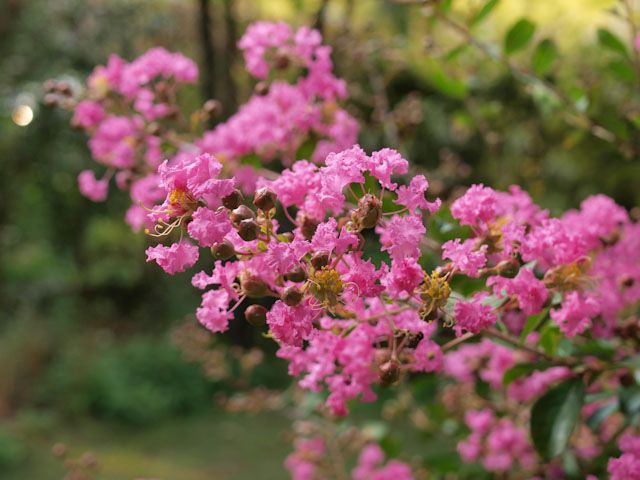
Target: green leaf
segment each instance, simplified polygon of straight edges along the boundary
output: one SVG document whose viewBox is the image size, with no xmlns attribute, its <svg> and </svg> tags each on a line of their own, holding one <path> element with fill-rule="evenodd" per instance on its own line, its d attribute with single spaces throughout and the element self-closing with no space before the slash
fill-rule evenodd
<svg viewBox="0 0 640 480">
<path fill-rule="evenodd" d="M 581 378 L 568 380 L 548 391 L 536 401 L 532 408 L 530 424 L 533 443 L 537 450 L 543 457 L 548 459 L 559 456 L 565 449 L 578 420 L 584 401 L 585 387 Z"/>
<path fill-rule="evenodd" d="M 555 355 L 557 350 L 558 345 L 562 336 L 557 326 L 551 323 L 547 323 L 543 329 L 542 328 L 539 344 L 545 352 L 549 355 Z"/>
<path fill-rule="evenodd" d="M 623 60 L 616 59 L 611 61 L 608 66 L 609 71 L 615 76 L 619 79 L 627 82 L 631 82 L 635 80 L 636 74 L 634 70 L 627 61 Z"/>
<path fill-rule="evenodd" d="M 606 404 L 600 407 L 591 415 L 587 421 L 587 424 L 592 431 L 598 432 L 601 425 L 609 416 L 618 410 L 619 406 L 617 399 L 615 401 L 606 403 Z"/>
<path fill-rule="evenodd" d="M 503 384 L 506 386 L 512 383 L 516 380 L 521 377 L 529 374 L 535 371 L 544 370 L 550 367 L 552 365 L 548 362 L 539 362 L 519 364 L 511 368 L 506 371 L 503 377 Z"/>
<path fill-rule="evenodd" d="M 439 3 L 438 7 L 442 13 L 448 13 L 451 9 L 452 4 L 452 0 L 443 0 Z"/>
<path fill-rule="evenodd" d="M 557 48 L 554 42 L 550 39 L 544 39 L 537 45 L 533 54 L 532 63 L 534 71 L 537 75 L 542 76 L 548 73 L 551 67 L 558 56 Z"/>
<path fill-rule="evenodd" d="M 623 55 L 625 58 L 629 58 L 629 54 L 626 46 L 624 42 L 617 36 L 608 30 L 603 28 L 599 28 L 597 32 L 598 40 L 601 46 L 619 54 Z"/>
<path fill-rule="evenodd" d="M 619 396 L 620 406 L 622 412 L 628 415 L 632 415 L 636 414 L 640 412 L 640 386 L 635 385 L 633 386 L 621 389 Z"/>
<path fill-rule="evenodd" d="M 522 331 L 520 334 L 519 338 L 521 342 L 524 342 L 530 333 L 531 333 L 541 326 L 547 318 L 549 310 L 548 308 L 541 312 L 528 318 Z"/>
<path fill-rule="evenodd" d="M 472 20 L 471 25 L 472 27 L 482 22 L 493 10 L 498 4 L 499 0 L 488 0 L 478 12 Z"/>
<path fill-rule="evenodd" d="M 506 35 L 504 44 L 505 54 L 509 55 L 526 47 L 533 37 L 535 30 L 535 24 L 524 18 L 516 22 L 509 30 Z"/>
</svg>

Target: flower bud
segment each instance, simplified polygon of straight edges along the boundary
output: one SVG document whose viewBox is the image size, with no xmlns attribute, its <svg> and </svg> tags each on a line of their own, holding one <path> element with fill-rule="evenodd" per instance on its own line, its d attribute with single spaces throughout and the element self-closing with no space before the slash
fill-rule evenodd
<svg viewBox="0 0 640 480">
<path fill-rule="evenodd" d="M 378 368 L 378 375 L 380 380 L 383 385 L 390 385 L 398 381 L 400 374 L 400 365 L 398 361 L 391 358 L 390 360 L 382 364 Z"/>
<path fill-rule="evenodd" d="M 56 80 L 52 79 L 48 79 L 43 83 L 43 87 L 46 93 L 47 92 L 53 92 L 56 88 L 57 84 Z"/>
<path fill-rule="evenodd" d="M 263 96 L 269 93 L 269 86 L 267 82 L 263 81 L 260 81 L 255 85 L 254 90 L 255 94 L 259 96 Z"/>
<path fill-rule="evenodd" d="M 294 286 L 290 286 L 285 289 L 282 296 L 282 299 L 285 304 L 292 307 L 297 305 L 301 302 L 303 298 L 303 294 L 298 288 Z"/>
<path fill-rule="evenodd" d="M 240 222 L 237 229 L 238 234 L 243 240 L 247 241 L 251 241 L 256 239 L 258 235 L 259 231 L 259 227 L 256 221 L 252 219 L 245 219 Z"/>
<path fill-rule="evenodd" d="M 45 105 L 50 106 L 55 106 L 57 105 L 59 101 L 59 97 L 57 94 L 53 93 L 49 93 L 44 96 L 44 101 Z"/>
<path fill-rule="evenodd" d="M 255 213 L 248 207 L 244 205 L 240 205 L 232 211 L 229 218 L 233 224 L 238 225 L 241 221 L 249 219 L 255 219 Z"/>
<path fill-rule="evenodd" d="M 276 69 L 283 70 L 287 68 L 290 64 L 290 60 L 289 55 L 285 52 L 278 51 L 276 55 L 274 64 Z"/>
<path fill-rule="evenodd" d="M 311 218 L 305 215 L 302 219 L 302 223 L 300 227 L 301 232 L 307 241 L 311 241 L 314 234 L 319 224 L 318 222 Z"/>
<path fill-rule="evenodd" d="M 500 276 L 508 278 L 514 278 L 518 274 L 519 270 L 518 265 L 508 260 L 503 261 L 499 262 L 495 269 L 497 274 Z"/>
<path fill-rule="evenodd" d="M 222 199 L 222 203 L 224 207 L 230 210 L 237 209 L 242 204 L 243 197 L 240 191 L 236 189 L 230 194 L 223 198 Z"/>
<path fill-rule="evenodd" d="M 55 90 L 56 90 L 60 93 L 65 96 L 69 96 L 72 94 L 72 90 L 71 86 L 69 82 L 63 81 L 61 81 L 56 84 Z"/>
<path fill-rule="evenodd" d="M 268 311 L 263 305 L 253 304 L 246 308 L 244 313 L 246 321 L 250 324 L 254 326 L 263 326 L 266 322 L 266 316 Z"/>
<path fill-rule="evenodd" d="M 271 292 L 267 284 L 261 279 L 245 270 L 240 275 L 240 283 L 242 291 L 242 294 L 252 298 L 260 298 L 266 296 L 271 293 Z"/>
<path fill-rule="evenodd" d="M 314 254 L 311 259 L 311 263 L 313 267 L 317 270 L 319 270 L 323 267 L 328 265 L 330 256 L 329 257 L 329 252 L 325 251 L 321 251 Z"/>
<path fill-rule="evenodd" d="M 51 450 L 53 455 L 58 458 L 63 458 L 67 455 L 68 451 L 68 450 L 65 444 L 58 442 L 53 445 L 52 450 Z"/>
<path fill-rule="evenodd" d="M 211 252 L 215 260 L 227 260 L 231 258 L 235 255 L 235 249 L 233 245 L 228 240 L 224 240 L 219 243 L 215 243 L 211 248 Z"/>
<path fill-rule="evenodd" d="M 372 194 L 367 194 L 359 199 L 357 209 L 352 214 L 352 219 L 358 228 L 360 230 L 374 227 L 380 219 L 382 214 L 382 206 L 380 200 Z"/>
<path fill-rule="evenodd" d="M 270 189 L 266 187 L 262 187 L 256 191 L 253 202 L 256 207 L 260 210 L 264 212 L 269 211 L 275 207 L 276 203 L 277 195 Z"/>
<path fill-rule="evenodd" d="M 222 106 L 219 100 L 213 99 L 208 99 L 204 104 L 202 108 L 205 113 L 210 117 L 215 117 L 222 112 Z"/>
<path fill-rule="evenodd" d="M 307 278 L 306 272 L 301 268 L 297 267 L 292 270 L 293 271 L 287 272 L 284 276 L 285 280 L 291 281 L 294 282 L 302 282 L 306 280 Z"/>
</svg>

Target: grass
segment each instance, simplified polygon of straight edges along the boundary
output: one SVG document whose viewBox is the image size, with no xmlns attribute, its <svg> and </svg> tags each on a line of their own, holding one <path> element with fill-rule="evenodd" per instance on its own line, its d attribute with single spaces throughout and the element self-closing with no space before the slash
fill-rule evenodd
<svg viewBox="0 0 640 480">
<path fill-rule="evenodd" d="M 281 463 L 291 448 L 284 435 L 290 423 L 283 414 L 270 412 L 257 414 L 230 414 L 222 412 L 213 412 L 208 414 L 169 421 L 157 426 L 138 430 L 88 420 L 74 426 L 64 426 L 30 437 L 28 444 L 28 456 L 23 463 L 7 472 L 0 472 L 0 478 L 8 480 L 36 479 L 41 480 L 59 480 L 64 474 L 62 463 L 52 457 L 50 451 L 52 443 L 61 442 L 66 444 L 74 458 L 90 450 L 98 459 L 100 466 L 99 480 L 131 480 L 141 478 L 149 479 L 174 480 L 278 480 L 287 477 Z"/>
</svg>

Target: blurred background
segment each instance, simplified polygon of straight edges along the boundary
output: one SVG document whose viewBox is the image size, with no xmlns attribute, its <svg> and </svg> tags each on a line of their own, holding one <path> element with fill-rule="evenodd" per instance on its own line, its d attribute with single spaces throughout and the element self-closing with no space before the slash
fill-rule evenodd
<svg viewBox="0 0 640 480">
<path fill-rule="evenodd" d="M 448 198 L 458 187 L 481 181 L 500 189 L 517 182 L 530 192 L 536 201 L 556 213 L 578 205 L 589 194 L 604 192 L 631 210 L 640 203 L 640 166 L 638 155 L 640 113 L 631 39 L 627 26 L 610 12 L 616 0 L 452 1 L 451 22 L 434 22 L 426 2 L 363 0 L 0 0 L 0 479 L 60 479 L 70 468 L 90 468 L 97 457 L 101 479 L 161 478 L 166 479 L 278 479 L 286 476 L 281 462 L 289 450 L 290 415 L 280 392 L 289 385 L 285 364 L 274 358 L 272 344 L 240 326 L 223 338 L 211 339 L 189 315 L 199 304 L 198 292 L 189 287 L 189 273 L 169 277 L 144 261 L 145 237 L 132 233 L 122 220 L 129 199 L 121 191 L 104 204 L 94 204 L 78 194 L 75 176 L 91 162 L 84 135 L 69 128 L 69 113 L 44 105 L 42 83 L 51 77 L 80 85 L 96 64 L 103 64 L 112 51 L 130 60 L 156 44 L 184 53 L 199 62 L 202 82 L 190 93 L 194 108 L 208 98 L 220 98 L 226 117 L 253 92 L 235 45 L 247 24 L 256 19 L 274 19 L 318 27 L 334 50 L 336 71 L 351 87 L 347 108 L 361 123 L 360 142 L 368 150 L 388 146 L 400 149 L 413 164 L 426 170 L 435 193 Z M 510 56 L 500 53 L 506 35 L 523 16 L 536 28 L 532 39 L 504 47 Z M 478 18 L 486 4 L 496 3 L 489 16 Z M 73 465 L 57 460 L 66 448 Z"/>
</svg>

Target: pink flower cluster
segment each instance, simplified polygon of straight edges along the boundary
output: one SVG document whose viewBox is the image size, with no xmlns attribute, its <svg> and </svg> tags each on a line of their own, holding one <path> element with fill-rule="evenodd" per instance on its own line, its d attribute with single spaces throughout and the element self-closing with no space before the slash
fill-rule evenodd
<svg viewBox="0 0 640 480">
<path fill-rule="evenodd" d="M 337 101 L 346 97 L 346 83 L 333 75 L 330 47 L 323 45 L 318 31 L 304 27 L 295 32 L 285 23 L 258 22 L 249 28 L 238 44 L 244 50 L 249 72 L 256 77 L 266 77 L 269 69 L 268 60 L 276 58 L 279 71 L 298 67 L 295 84 L 276 79 L 255 94 L 226 121 L 199 136 L 193 131 L 185 131 L 183 118 L 197 118 L 208 115 L 205 108 L 192 114 L 183 114 L 177 102 L 178 89 L 183 85 L 195 83 L 199 74 L 196 65 L 182 54 L 169 52 L 162 48 L 153 48 L 130 63 L 113 54 L 106 66 L 98 66 L 87 80 L 86 98 L 76 104 L 72 123 L 90 134 L 89 145 L 92 155 L 97 162 L 107 167 L 107 173 L 98 181 L 90 170 L 84 171 L 78 179 L 81 193 L 93 201 L 104 201 L 107 195 L 109 179 L 115 174 L 117 187 L 131 192 L 132 204 L 125 218 L 135 231 L 150 226 L 145 210 L 153 207 L 163 196 L 155 174 L 160 163 L 168 156 L 170 163 L 179 163 L 185 157 L 209 152 L 225 163 L 225 172 L 232 171 L 243 191 L 252 193 L 257 177 L 254 166 L 243 165 L 243 159 L 255 156 L 265 162 L 278 158 L 285 164 L 292 164 L 301 153 L 320 163 L 331 152 L 343 150 L 356 142 L 358 130 L 357 122 L 344 110 L 339 107 Z"/>
<path fill-rule="evenodd" d="M 608 472 L 610 475 L 610 480 L 636 480 L 640 479 L 640 436 L 627 433 L 620 438 L 618 445 L 623 454 L 619 458 L 611 458 L 608 463 Z"/>
<path fill-rule="evenodd" d="M 497 473 L 512 472 L 518 467 L 524 470 L 531 470 L 537 465 L 537 457 L 528 439 L 526 430 L 517 426 L 510 420 L 506 418 L 496 418 L 492 410 L 469 410 L 465 416 L 465 421 L 471 432 L 468 438 L 458 444 L 458 451 L 462 459 L 466 462 L 480 461 L 486 470 Z"/>
</svg>

